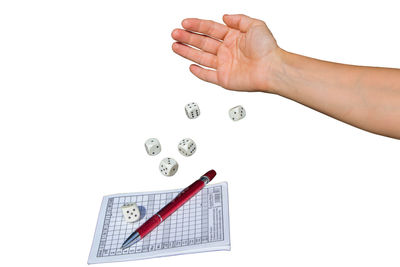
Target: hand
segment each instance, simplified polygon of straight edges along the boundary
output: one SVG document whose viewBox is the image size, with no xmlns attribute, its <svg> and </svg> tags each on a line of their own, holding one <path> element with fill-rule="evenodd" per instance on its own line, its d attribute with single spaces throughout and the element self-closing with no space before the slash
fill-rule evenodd
<svg viewBox="0 0 400 267">
<path fill-rule="evenodd" d="M 185 29 L 175 29 L 172 33 L 172 38 L 177 41 L 171 46 L 174 52 L 198 64 L 205 66 L 207 69 L 194 64 L 190 65 L 190 70 L 194 75 L 203 80 L 209 82 L 219 85 L 227 89 L 242 91 L 261 91 L 272 92 L 273 88 L 271 80 L 271 73 L 272 65 L 275 61 L 280 50 L 273 36 L 264 22 L 244 15 L 224 15 L 223 20 L 226 25 L 221 24 L 213 21 L 190 18 L 182 21 L 182 27 Z"/>
<path fill-rule="evenodd" d="M 365 67 L 340 64 L 323 61 L 287 52 L 279 48 L 274 38 L 264 22 L 244 15 L 224 15 L 223 20 L 226 25 L 221 24 L 211 21 L 196 19 L 186 19 L 182 21 L 183 30 L 178 28 L 172 32 L 172 36 L 176 41 L 172 47 L 174 52 L 198 64 L 191 64 L 190 69 L 193 74 L 202 80 L 216 84 L 228 89 L 242 91 L 260 91 L 274 93 L 293 100 L 342 121 L 368 131 L 400 139 L 400 70 L 396 69 Z M 202 64 L 205 68 L 198 66 Z"/>
</svg>

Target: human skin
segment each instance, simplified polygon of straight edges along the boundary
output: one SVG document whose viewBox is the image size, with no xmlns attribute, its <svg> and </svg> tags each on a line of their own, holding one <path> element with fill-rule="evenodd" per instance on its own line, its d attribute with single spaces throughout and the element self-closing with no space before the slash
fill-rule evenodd
<svg viewBox="0 0 400 267">
<path fill-rule="evenodd" d="M 356 127 L 378 134 L 400 139 L 400 69 L 357 66 L 334 63 L 315 59 L 291 53 L 280 48 L 270 31 L 264 22 L 244 15 L 224 15 L 223 20 L 226 25 L 212 21 L 193 18 L 182 20 L 182 29 L 175 29 L 172 33 L 172 38 L 177 41 L 171 46 L 174 52 L 196 63 L 189 66 L 190 70 L 194 75 L 203 80 L 223 87 L 230 90 L 273 93 L 295 101 Z"/>
</svg>

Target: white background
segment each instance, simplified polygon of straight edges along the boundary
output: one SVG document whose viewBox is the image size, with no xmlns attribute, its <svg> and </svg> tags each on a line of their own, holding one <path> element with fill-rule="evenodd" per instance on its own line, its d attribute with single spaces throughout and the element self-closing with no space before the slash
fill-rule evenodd
<svg viewBox="0 0 400 267">
<path fill-rule="evenodd" d="M 229 185 L 232 250 L 114 264 L 109 266 L 189 266 L 248 264 L 274 266 L 400 266 L 400 200 L 399 141 L 365 132 L 325 116 L 301 105 L 275 95 L 231 92 L 199 80 L 188 71 L 189 62 L 171 52 L 171 32 L 185 17 L 197 17 L 222 21 L 223 13 L 243 13 L 265 20 L 281 47 L 289 51 L 327 60 L 352 64 L 394 67 L 400 67 L 399 4 L 395 1 L 230 1 L 0 1 L 0 8 L 0 249 L 0 266 L 86 266 L 102 196 L 108 194 L 182 188 L 213 167 L 218 173 L 214 182 L 227 181 Z M 178 173 L 169 179 L 158 172 L 159 161 L 166 156 L 174 157 L 180 164 Z M 199 149 L 193 157 L 185 158 L 178 153 L 177 144 L 184 136 L 196 140 Z M 162 153 L 154 157 L 146 156 L 143 143 L 148 137 L 157 137 L 162 143 Z M 183 106 L 192 100 L 199 103 L 202 115 L 196 120 L 186 119 Z M 248 117 L 235 123 L 228 118 L 228 109 L 239 104 L 244 105 Z"/>
</svg>

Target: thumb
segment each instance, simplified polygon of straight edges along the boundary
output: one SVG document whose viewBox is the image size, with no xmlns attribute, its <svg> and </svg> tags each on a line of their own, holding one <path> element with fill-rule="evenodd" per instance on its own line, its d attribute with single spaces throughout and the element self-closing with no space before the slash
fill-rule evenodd
<svg viewBox="0 0 400 267">
<path fill-rule="evenodd" d="M 262 24 L 263 22 L 259 20 L 251 18 L 251 17 L 241 14 L 231 15 L 227 15 L 227 14 L 223 16 L 223 20 L 227 26 L 241 31 L 242 32 L 247 32 L 250 28 L 251 26 L 259 24 Z"/>
</svg>

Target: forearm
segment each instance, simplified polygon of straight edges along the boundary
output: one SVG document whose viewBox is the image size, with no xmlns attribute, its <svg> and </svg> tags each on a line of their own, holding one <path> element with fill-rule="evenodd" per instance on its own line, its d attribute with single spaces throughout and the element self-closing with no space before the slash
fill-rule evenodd
<svg viewBox="0 0 400 267">
<path fill-rule="evenodd" d="M 270 71 L 271 85 L 273 91 L 282 96 L 293 100 L 347 123 L 368 131 L 400 139 L 400 70 L 396 69 L 365 67 L 340 64 L 322 61 L 286 52 L 280 49 L 277 53 L 276 61 Z"/>
</svg>

